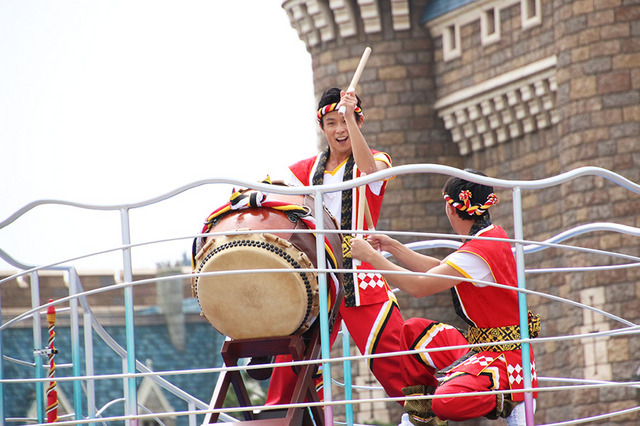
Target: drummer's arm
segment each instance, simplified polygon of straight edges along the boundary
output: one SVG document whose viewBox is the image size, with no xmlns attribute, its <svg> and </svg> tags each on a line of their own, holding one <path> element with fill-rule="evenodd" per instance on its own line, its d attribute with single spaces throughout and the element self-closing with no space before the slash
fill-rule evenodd
<svg viewBox="0 0 640 426">
<path fill-rule="evenodd" d="M 376 161 L 364 137 L 356 125 L 353 131 L 350 125 L 349 127 L 349 134 L 351 139 L 354 158 L 354 160 L 358 168 L 364 173 L 369 174 L 388 168 L 388 164 L 383 161 Z"/>
<path fill-rule="evenodd" d="M 462 273 L 443 261 L 416 253 L 394 240 L 394 247 L 386 245 L 385 249 L 395 256 L 399 255 L 398 261 L 408 268 L 397 265 L 390 261 L 364 240 L 355 239 L 351 241 L 352 256 L 368 263 L 380 272 L 390 284 L 417 298 L 428 296 L 448 289 L 454 286 L 465 277 Z M 418 272 L 426 272 L 435 276 L 401 274 L 409 271 Z M 390 274 L 388 271 L 395 272 Z"/>
<path fill-rule="evenodd" d="M 367 237 L 367 240 L 371 246 L 378 250 L 386 251 L 396 259 L 402 266 L 411 271 L 420 272 L 433 268 L 441 264 L 441 260 L 436 258 L 424 255 L 413 250 L 396 240 L 384 234 L 374 234 Z"/>
<path fill-rule="evenodd" d="M 351 141 L 352 150 L 355 162 L 359 170 L 367 174 L 386 169 L 388 166 L 384 161 L 376 161 L 360 129 L 361 123 L 359 124 L 354 111 L 357 104 L 357 99 L 353 92 L 341 92 L 342 97 L 340 103 L 346 107 L 345 116 L 345 120 Z"/>
</svg>

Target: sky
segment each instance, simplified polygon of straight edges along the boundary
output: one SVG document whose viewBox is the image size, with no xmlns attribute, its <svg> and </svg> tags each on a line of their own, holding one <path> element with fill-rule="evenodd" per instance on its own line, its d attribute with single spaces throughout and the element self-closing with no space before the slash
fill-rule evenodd
<svg viewBox="0 0 640 426">
<path fill-rule="evenodd" d="M 214 0 L 43 1 L 3 0 L 0 4 L 0 176 L 0 222 L 31 201 L 53 199 L 95 205 L 118 205 L 146 200 L 203 179 L 224 178 L 259 181 L 267 176 L 280 177 L 288 164 L 316 153 L 318 137 L 310 55 L 291 24 L 279 0 L 222 1 Z M 0 230 L 0 248 L 27 265 L 47 264 L 117 247 L 122 243 L 119 211 L 104 212 L 50 205 L 38 207 Z M 161 203 L 130 211 L 131 241 L 139 243 L 198 234 L 207 215 L 228 200 L 231 186 L 205 185 Z M 152 268 L 158 263 L 177 262 L 190 250 L 191 239 L 132 249 L 133 268 Z M 79 269 L 121 269 L 122 254 L 116 253 L 70 262 Z M 0 259 L 0 270 L 14 269 Z"/>
</svg>

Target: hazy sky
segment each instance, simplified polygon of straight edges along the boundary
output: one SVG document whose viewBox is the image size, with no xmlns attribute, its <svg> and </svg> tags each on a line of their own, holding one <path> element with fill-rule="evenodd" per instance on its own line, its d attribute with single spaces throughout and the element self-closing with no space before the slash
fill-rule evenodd
<svg viewBox="0 0 640 426">
<path fill-rule="evenodd" d="M 0 138 L 2 157 L 0 196 L 0 222 L 27 203 L 41 199 L 57 199 L 91 204 L 112 205 L 149 199 L 195 181 L 219 176 L 259 181 L 269 173 L 277 177 L 288 163 L 315 153 L 317 137 L 310 56 L 292 28 L 279 0 L 208 1 L 71 1 L 3 0 L 0 4 Z M 95 212 L 64 207 L 40 207 L 0 231 L 0 247 L 24 263 L 48 263 L 120 245 L 119 213 Z M 204 218 L 227 199 L 231 189 L 208 185 L 152 207 L 131 212 L 133 243 L 198 233 Z M 191 244 L 188 240 L 133 252 L 134 267 L 152 267 L 157 262 L 178 260 Z M 120 254 L 80 262 L 77 266 L 112 268 L 121 263 Z M 3 261 L 0 269 L 10 268 Z"/>
</svg>

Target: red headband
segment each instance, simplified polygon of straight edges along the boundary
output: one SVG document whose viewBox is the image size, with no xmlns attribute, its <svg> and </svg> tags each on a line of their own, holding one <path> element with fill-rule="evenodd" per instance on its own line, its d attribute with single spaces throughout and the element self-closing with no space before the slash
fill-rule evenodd
<svg viewBox="0 0 640 426">
<path fill-rule="evenodd" d="M 317 119 L 319 122 L 323 119 L 321 118 L 328 113 L 333 111 L 337 109 L 337 103 L 333 103 L 324 106 L 319 109 L 317 113 Z M 357 106 L 356 107 L 354 111 L 358 116 L 364 118 L 361 107 Z"/>
<path fill-rule="evenodd" d="M 461 202 L 456 201 L 447 194 L 443 192 L 443 196 L 446 202 L 452 205 L 457 209 L 461 211 L 466 211 L 470 215 L 482 215 L 489 207 L 493 205 L 498 204 L 498 198 L 496 194 L 492 193 L 488 195 L 487 200 L 484 204 L 480 205 L 470 205 L 470 199 L 472 195 L 470 190 L 464 190 L 460 192 L 458 197 Z"/>
</svg>

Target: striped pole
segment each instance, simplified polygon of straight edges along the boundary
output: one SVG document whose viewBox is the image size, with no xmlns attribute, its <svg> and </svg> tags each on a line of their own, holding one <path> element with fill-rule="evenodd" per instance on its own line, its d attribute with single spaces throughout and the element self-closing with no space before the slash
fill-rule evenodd
<svg viewBox="0 0 640 426">
<path fill-rule="evenodd" d="M 48 423 L 53 423 L 58 421 L 58 416 L 57 411 L 58 405 L 58 401 L 56 388 L 57 384 L 55 380 L 55 356 L 56 352 L 54 344 L 55 336 L 55 329 L 56 315 L 55 308 L 52 304 L 47 310 L 48 332 L 49 330 L 48 347 L 49 351 L 48 355 L 49 363 L 49 372 L 48 376 L 50 381 L 46 392 L 47 400 L 46 414 Z M 49 299 L 49 303 L 53 302 Z"/>
</svg>

